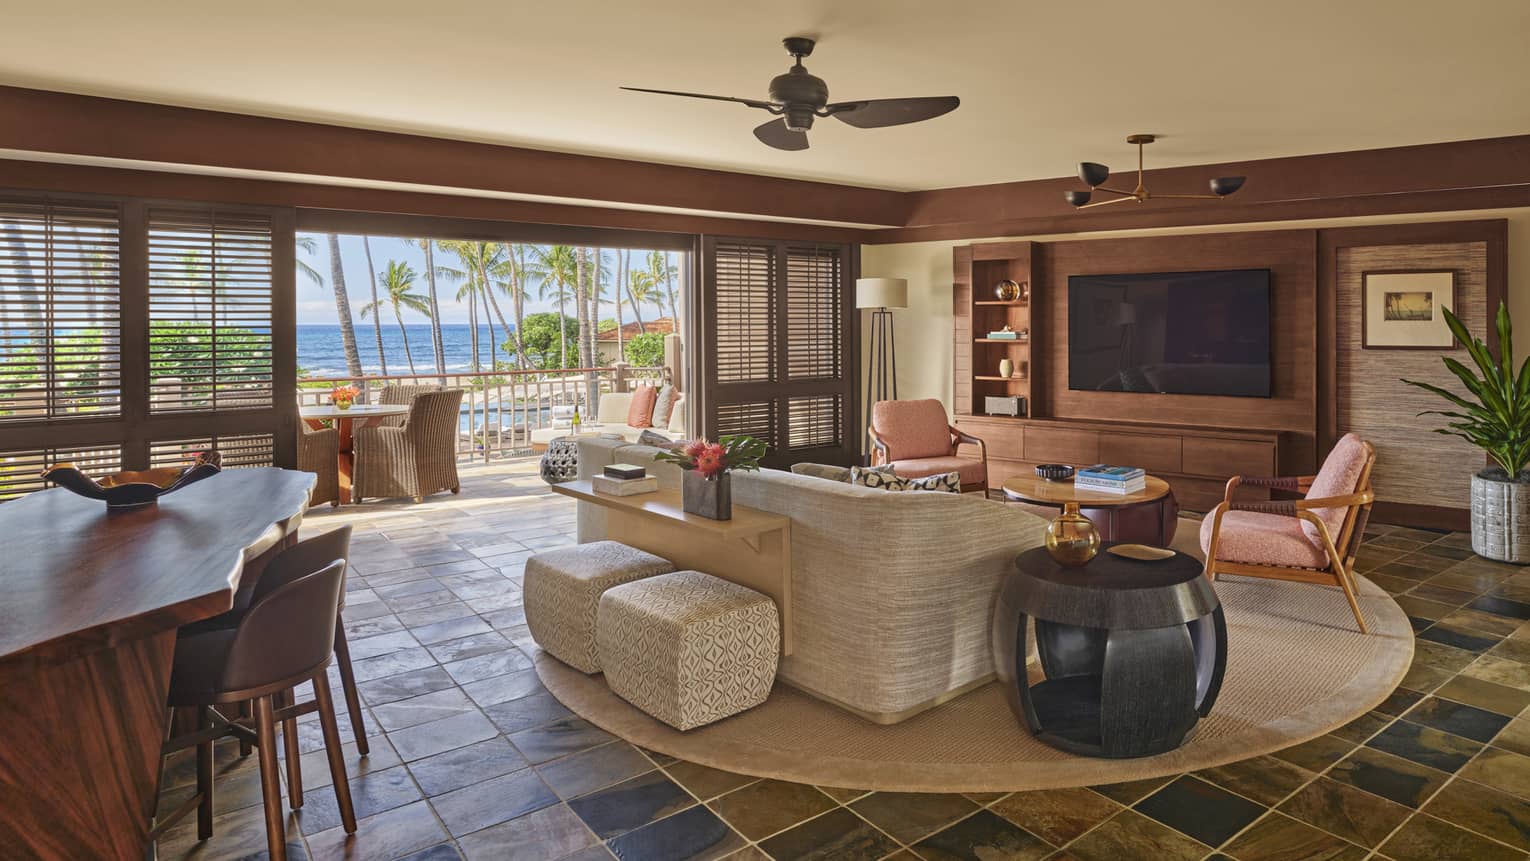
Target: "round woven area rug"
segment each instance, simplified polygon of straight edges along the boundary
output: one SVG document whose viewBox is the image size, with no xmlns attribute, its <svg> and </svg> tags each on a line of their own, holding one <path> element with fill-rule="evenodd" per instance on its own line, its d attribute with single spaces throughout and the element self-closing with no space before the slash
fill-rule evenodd
<svg viewBox="0 0 1530 861">
<path fill-rule="evenodd" d="M 1090 758 L 1064 753 L 1035 740 L 1011 711 L 1000 686 L 994 682 L 891 727 L 873 724 L 780 683 L 764 705 L 708 726 L 681 733 L 644 714 L 614 694 L 599 675 L 587 676 L 538 650 L 535 657 L 537 673 L 550 692 L 569 709 L 604 730 L 640 746 L 689 761 L 738 773 L 834 787 L 907 792 L 1003 792 L 1122 782 L 1206 768 L 1274 751 L 1328 732 L 1364 714 L 1391 693 L 1411 664 L 1414 637 L 1406 615 L 1382 589 L 1360 577 L 1362 607 L 1372 633 L 1360 635 L 1344 598 L 1332 587 L 1225 576 L 1216 585 L 1228 621 L 1229 653 L 1224 685 L 1214 708 L 1182 747 L 1164 755 L 1126 760 Z"/>
</svg>

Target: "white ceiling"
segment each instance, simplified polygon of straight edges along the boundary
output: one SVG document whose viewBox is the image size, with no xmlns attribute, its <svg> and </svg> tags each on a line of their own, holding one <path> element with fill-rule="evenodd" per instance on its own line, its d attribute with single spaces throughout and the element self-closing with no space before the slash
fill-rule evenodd
<svg viewBox="0 0 1530 861">
<path fill-rule="evenodd" d="M 1164 136 L 1148 150 L 1149 168 L 1530 133 L 1530 0 L 946 0 L 678 0 L 525 2 L 521 0 L 271 0 L 254 4 L 179 0 L 74 0 L 67 3 L 10 3 L 0 26 L 0 83 L 577 152 L 897 189 L 925 189 L 1069 175 L 1083 158 L 1127 169 L 1135 157 L 1122 138 L 1138 130 Z M 964 102 L 957 112 L 920 125 L 866 131 L 820 119 L 805 153 L 777 152 L 755 141 L 749 130 L 770 117 L 743 106 L 620 92 L 621 84 L 763 98 L 769 79 L 791 63 L 778 40 L 794 33 L 821 37 L 808 68 L 828 82 L 833 100 L 955 94 Z"/>
</svg>

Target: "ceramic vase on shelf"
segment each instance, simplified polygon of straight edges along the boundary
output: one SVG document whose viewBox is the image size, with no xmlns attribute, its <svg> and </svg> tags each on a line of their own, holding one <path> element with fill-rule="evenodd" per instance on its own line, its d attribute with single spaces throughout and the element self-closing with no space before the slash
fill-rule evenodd
<svg viewBox="0 0 1530 861">
<path fill-rule="evenodd" d="M 1061 514 L 1048 523 L 1045 532 L 1045 546 L 1051 556 L 1060 564 L 1067 567 L 1077 567 L 1086 564 L 1097 554 L 1101 545 L 1100 535 L 1092 521 L 1081 513 L 1077 502 L 1066 502 Z"/>
<path fill-rule="evenodd" d="M 710 479 L 706 478 L 697 470 L 689 469 L 682 472 L 682 506 L 685 512 L 716 520 L 731 520 L 731 474 L 726 472 Z"/>
<path fill-rule="evenodd" d="M 1011 377 L 1014 369 L 1012 360 L 1006 357 L 1002 359 L 999 364 L 999 376 L 1003 377 L 1007 379 Z"/>
</svg>

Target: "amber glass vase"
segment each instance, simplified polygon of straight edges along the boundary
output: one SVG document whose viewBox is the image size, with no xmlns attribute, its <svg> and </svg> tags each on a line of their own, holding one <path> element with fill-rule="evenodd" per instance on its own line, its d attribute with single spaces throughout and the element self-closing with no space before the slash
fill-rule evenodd
<svg viewBox="0 0 1530 861">
<path fill-rule="evenodd" d="M 1063 512 L 1047 524 L 1045 535 L 1045 546 L 1052 557 L 1061 564 L 1068 567 L 1077 567 L 1086 564 L 1096 555 L 1101 545 L 1100 535 L 1092 521 L 1081 513 L 1077 502 L 1064 503 Z"/>
</svg>

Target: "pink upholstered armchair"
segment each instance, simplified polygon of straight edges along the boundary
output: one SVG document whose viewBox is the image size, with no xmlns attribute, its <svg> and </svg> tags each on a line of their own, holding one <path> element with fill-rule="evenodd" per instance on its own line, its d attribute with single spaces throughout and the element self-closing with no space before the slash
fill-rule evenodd
<svg viewBox="0 0 1530 861">
<path fill-rule="evenodd" d="M 914 478 L 953 472 L 959 473 L 963 492 L 987 492 L 988 482 L 986 446 L 982 440 L 959 430 L 949 422 L 943 405 L 936 399 L 905 401 L 880 401 L 873 405 L 869 433 L 873 444 L 873 464 L 891 464 L 899 477 Z M 978 459 L 957 456 L 957 449 L 962 443 L 978 446 Z"/>
<path fill-rule="evenodd" d="M 1346 598 L 1362 634 L 1368 631 L 1357 599 L 1353 565 L 1374 497 L 1370 477 L 1375 460 L 1374 447 L 1352 433 L 1339 440 L 1316 476 L 1273 478 L 1232 477 L 1227 484 L 1224 500 L 1201 522 L 1201 545 L 1206 554 L 1205 574 L 1213 580 L 1220 574 L 1253 576 L 1337 586 Z M 1234 501 L 1234 491 L 1243 485 L 1306 493 L 1304 499 L 1280 501 Z"/>
</svg>

